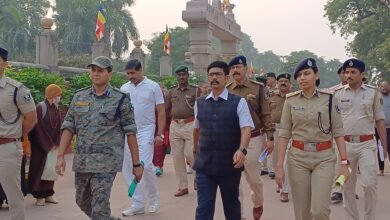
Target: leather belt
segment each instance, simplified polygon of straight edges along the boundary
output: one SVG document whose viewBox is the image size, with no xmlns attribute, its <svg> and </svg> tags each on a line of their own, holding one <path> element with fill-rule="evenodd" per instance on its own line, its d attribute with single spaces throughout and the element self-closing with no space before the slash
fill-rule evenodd
<svg viewBox="0 0 390 220">
<path fill-rule="evenodd" d="M 316 152 L 332 148 L 332 141 L 319 142 L 315 143 L 306 143 L 301 141 L 293 140 L 292 142 L 292 146 L 301 150 L 305 151 Z"/>
<path fill-rule="evenodd" d="M 365 142 L 371 140 L 375 139 L 373 135 L 345 135 L 344 138 L 346 142 L 355 143 Z"/>
<path fill-rule="evenodd" d="M 8 144 L 9 143 L 18 141 L 18 139 L 14 138 L 0 138 L 0 145 L 4 144 Z"/>
<path fill-rule="evenodd" d="M 171 119 L 177 123 L 182 123 L 186 124 L 194 121 L 195 119 L 195 117 L 194 116 L 184 119 L 177 119 L 173 118 Z"/>
<path fill-rule="evenodd" d="M 261 135 L 261 134 L 260 130 L 255 130 L 257 131 L 252 131 L 251 134 L 251 138 L 253 138 Z"/>
</svg>

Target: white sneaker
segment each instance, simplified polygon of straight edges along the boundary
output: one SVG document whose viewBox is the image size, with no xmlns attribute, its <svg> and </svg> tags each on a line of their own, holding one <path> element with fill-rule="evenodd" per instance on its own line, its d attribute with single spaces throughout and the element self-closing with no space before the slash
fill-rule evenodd
<svg viewBox="0 0 390 220">
<path fill-rule="evenodd" d="M 132 216 L 137 215 L 144 214 L 144 208 L 138 208 L 131 206 L 130 208 L 122 212 L 122 215 L 125 216 Z"/>
<path fill-rule="evenodd" d="M 156 213 L 159 209 L 160 207 L 158 203 L 153 204 L 149 205 L 148 210 L 149 213 Z"/>
</svg>

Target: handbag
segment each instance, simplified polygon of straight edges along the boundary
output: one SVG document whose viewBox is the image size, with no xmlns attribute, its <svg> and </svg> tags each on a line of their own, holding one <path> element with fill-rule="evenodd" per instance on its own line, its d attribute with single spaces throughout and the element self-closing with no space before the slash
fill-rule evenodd
<svg viewBox="0 0 390 220">
<path fill-rule="evenodd" d="M 50 181 L 56 181 L 58 178 L 55 168 L 57 162 L 57 158 L 58 150 L 56 149 L 48 152 L 44 168 L 41 178 L 41 180 Z"/>
</svg>

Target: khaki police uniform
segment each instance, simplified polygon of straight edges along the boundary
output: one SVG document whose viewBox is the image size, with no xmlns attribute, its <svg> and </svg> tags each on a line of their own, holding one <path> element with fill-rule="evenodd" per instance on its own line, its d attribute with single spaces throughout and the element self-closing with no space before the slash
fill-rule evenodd
<svg viewBox="0 0 390 220">
<path fill-rule="evenodd" d="M 357 178 L 356 173 L 359 166 L 361 181 L 363 187 L 365 204 L 364 215 L 364 220 L 374 220 L 377 196 L 377 187 L 376 142 L 374 138 L 375 128 L 375 122 L 378 120 L 383 120 L 385 117 L 383 110 L 383 103 L 381 95 L 374 86 L 362 84 L 357 91 L 352 90 L 348 85 L 342 87 L 335 91 L 335 95 L 339 101 L 338 105 L 340 109 L 345 132 L 346 147 L 348 158 L 352 172 L 349 179 L 344 186 L 343 198 L 345 211 L 346 211 L 348 220 L 359 220 L 359 213 L 356 202 L 355 195 L 355 190 Z"/>
<path fill-rule="evenodd" d="M 22 145 L 20 138 L 22 137 L 23 114 L 35 111 L 35 104 L 29 90 L 19 82 L 4 76 L 0 80 L 0 151 L 0 183 L 5 191 L 10 209 L 11 217 L 12 220 L 24 220 L 25 218 L 24 198 L 21 190 L 20 181 L 21 176 L 20 176 L 23 152 Z"/>
<path fill-rule="evenodd" d="M 176 176 L 179 182 L 178 186 L 180 190 L 188 188 L 188 183 L 186 169 L 186 161 L 192 167 L 194 162 L 193 151 L 193 133 L 194 111 L 194 106 L 196 98 L 199 96 L 199 90 L 197 86 L 189 85 L 186 88 L 182 89 L 178 86 L 171 89 L 168 92 L 166 100 L 167 109 L 171 114 L 172 120 L 170 126 L 170 143 Z"/>
<path fill-rule="evenodd" d="M 271 121 L 271 116 L 269 103 L 266 99 L 263 85 L 257 82 L 249 80 L 246 80 L 243 85 L 239 85 L 235 82 L 232 82 L 227 85 L 227 90 L 231 93 L 241 96 L 247 100 L 250 111 L 255 127 L 251 134 L 251 138 L 247 150 L 248 152 L 245 158 L 244 164 L 245 168 L 244 173 L 252 192 L 252 199 L 255 209 L 263 205 L 263 184 L 259 174 L 261 167 L 258 159 L 261 153 L 261 139 L 260 137 L 263 132 L 269 138 L 273 137 L 274 127 Z M 242 195 L 240 192 L 240 199 L 242 202 Z M 241 205 L 243 208 L 243 204 L 241 201 Z"/>
<path fill-rule="evenodd" d="M 275 125 L 275 131 L 274 135 L 275 139 L 274 141 L 275 147 L 273 153 L 272 151 L 273 156 L 272 157 L 273 167 L 276 167 L 277 158 L 278 154 L 279 139 L 278 139 L 280 127 L 280 122 L 282 114 L 283 108 L 286 98 L 286 96 L 284 96 L 277 91 L 269 96 L 268 101 L 270 105 L 271 115 L 271 119 L 272 121 Z M 289 193 L 289 189 L 288 178 L 285 178 L 285 180 L 281 192 L 285 193 Z M 288 176 L 288 172 L 286 168 L 286 160 L 284 164 L 285 168 L 285 173 L 286 177 Z"/>
<path fill-rule="evenodd" d="M 292 138 L 292 146 L 287 155 L 287 159 L 289 178 L 294 207 L 295 217 L 296 220 L 329 220 L 331 211 L 329 207 L 330 203 L 329 197 L 332 187 L 336 158 L 335 152 L 332 146 L 332 142 L 334 137 L 344 136 L 344 132 L 340 114 L 337 110 L 336 105 L 336 99 L 332 96 L 331 117 L 331 122 L 329 116 L 329 98 L 331 93 L 326 92 L 316 89 L 312 97 L 305 97 L 302 91 L 293 92 L 287 95 L 287 99 L 284 105 L 281 120 L 281 126 L 279 136 L 288 139 Z M 331 130 L 329 130 L 331 123 Z"/>
</svg>

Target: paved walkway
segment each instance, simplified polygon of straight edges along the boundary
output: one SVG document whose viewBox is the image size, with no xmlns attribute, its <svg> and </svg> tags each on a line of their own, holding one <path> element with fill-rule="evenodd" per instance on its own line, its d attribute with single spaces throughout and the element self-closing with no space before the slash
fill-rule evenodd
<svg viewBox="0 0 390 220">
<path fill-rule="evenodd" d="M 196 195 L 192 189 L 189 195 L 180 198 L 176 198 L 172 195 L 176 189 L 176 182 L 173 169 L 172 158 L 168 155 L 166 159 L 165 170 L 164 176 L 158 178 L 158 184 L 161 206 L 160 211 L 156 214 L 148 214 L 140 216 L 130 217 L 123 218 L 123 219 L 146 220 L 193 220 L 196 206 Z M 75 192 L 73 184 L 73 174 L 70 170 L 72 158 L 72 155 L 67 155 L 67 168 L 65 177 L 59 179 L 55 186 L 56 198 L 62 202 L 57 205 L 49 204 L 43 207 L 37 207 L 33 205 L 35 200 L 30 195 L 26 197 L 26 212 L 29 220 L 63 220 L 67 219 L 78 220 L 86 220 L 88 219 L 80 210 L 74 202 L 74 196 Z M 274 181 L 264 176 L 264 181 L 265 211 L 262 220 L 290 220 L 294 219 L 292 203 L 283 204 L 279 202 L 279 198 L 275 191 L 276 186 Z M 386 172 L 386 176 L 379 178 L 377 211 L 377 220 L 384 220 L 388 219 L 390 204 L 390 192 L 389 188 L 390 184 L 390 168 L 387 163 Z M 130 205 L 130 201 L 127 197 L 127 190 L 120 172 L 115 181 L 111 198 L 112 213 L 117 216 L 121 216 L 121 211 L 125 209 Z M 331 205 L 332 211 L 331 219 L 339 220 L 344 219 L 344 215 L 342 205 Z M 247 219 L 251 219 L 251 211 L 250 192 L 246 183 L 245 186 L 245 210 Z M 215 219 L 220 220 L 224 219 L 221 199 L 218 197 L 216 206 Z M 0 210 L 0 220 L 10 219 L 7 209 L 4 208 Z M 363 208 L 363 199 L 358 199 L 358 205 L 361 211 Z M 362 188 L 358 186 L 358 194 L 362 197 Z M 190 175 L 191 183 L 194 175 Z"/>
</svg>

